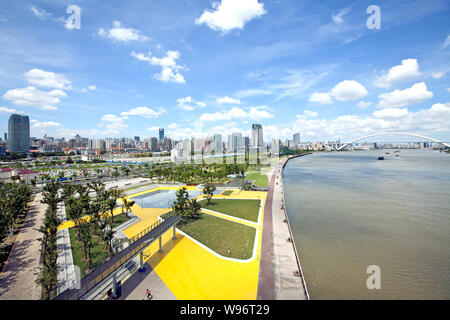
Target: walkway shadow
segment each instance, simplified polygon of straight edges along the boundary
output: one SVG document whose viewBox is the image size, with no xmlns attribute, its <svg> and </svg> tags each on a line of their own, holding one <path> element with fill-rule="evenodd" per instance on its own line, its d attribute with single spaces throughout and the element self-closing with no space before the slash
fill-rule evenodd
<svg viewBox="0 0 450 320">
<path fill-rule="evenodd" d="M 177 234 L 177 239 L 175 240 L 170 239 L 170 240 L 163 244 L 162 248 L 163 252 L 150 252 L 151 256 L 144 265 L 146 271 L 142 272 L 136 271 L 132 274 L 130 278 L 125 281 L 122 285 L 122 294 L 119 300 L 125 300 L 138 286 L 145 279 L 153 272 L 156 267 L 170 252 L 184 237 L 183 235 Z"/>
</svg>

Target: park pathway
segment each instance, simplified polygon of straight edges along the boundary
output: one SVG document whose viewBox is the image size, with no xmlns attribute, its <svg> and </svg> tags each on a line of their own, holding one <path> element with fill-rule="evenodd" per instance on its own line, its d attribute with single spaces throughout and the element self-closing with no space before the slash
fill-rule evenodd
<svg viewBox="0 0 450 320">
<path fill-rule="evenodd" d="M 26 217 L 22 228 L 11 251 L 0 280 L 0 300 L 38 300 L 41 296 L 41 287 L 35 284 L 40 271 L 40 254 L 41 244 L 39 240 L 42 238 L 42 234 L 37 230 L 41 225 L 45 215 L 46 206 L 40 202 L 42 198 L 42 193 L 37 193 Z"/>
</svg>

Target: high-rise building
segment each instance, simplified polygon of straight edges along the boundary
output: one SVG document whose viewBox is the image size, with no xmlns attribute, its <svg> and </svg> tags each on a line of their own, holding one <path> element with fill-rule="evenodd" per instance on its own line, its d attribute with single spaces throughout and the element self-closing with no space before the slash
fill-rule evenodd
<svg viewBox="0 0 450 320">
<path fill-rule="evenodd" d="M 5 131 L 4 135 L 4 139 L 6 142 L 7 138 L 7 133 Z"/>
<path fill-rule="evenodd" d="M 12 114 L 9 119 L 8 126 L 8 134 L 9 138 L 8 143 L 8 151 L 11 153 L 28 153 L 30 149 L 30 130 L 29 117 L 24 115 Z"/>
<path fill-rule="evenodd" d="M 293 136 L 294 145 L 299 145 L 300 143 L 300 133 L 295 133 Z"/>
<path fill-rule="evenodd" d="M 242 148 L 243 148 L 244 144 L 244 141 L 241 133 L 233 133 L 231 137 L 231 144 L 230 148 L 232 152 L 237 151 Z"/>
<path fill-rule="evenodd" d="M 140 137 L 139 136 L 135 136 L 134 139 L 135 142 L 139 142 L 140 141 Z"/>
<path fill-rule="evenodd" d="M 158 151 L 157 149 L 158 141 L 156 137 L 152 137 L 150 140 L 150 148 L 152 152 L 154 152 Z"/>
<path fill-rule="evenodd" d="M 214 134 L 213 138 L 214 144 L 214 149 L 215 153 L 221 153 L 223 152 L 223 148 L 222 135 L 220 134 Z"/>
<path fill-rule="evenodd" d="M 159 141 L 162 141 L 164 138 L 164 128 L 160 128 L 159 131 Z"/>
<path fill-rule="evenodd" d="M 258 148 L 260 148 L 264 146 L 263 137 L 263 132 L 261 124 L 254 124 L 252 125 L 251 142 L 251 147 Z"/>
</svg>

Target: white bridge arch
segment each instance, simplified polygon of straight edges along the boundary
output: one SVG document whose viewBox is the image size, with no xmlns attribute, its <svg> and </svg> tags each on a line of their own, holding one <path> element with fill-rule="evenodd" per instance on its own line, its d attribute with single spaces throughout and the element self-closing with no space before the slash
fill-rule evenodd
<svg viewBox="0 0 450 320">
<path fill-rule="evenodd" d="M 440 144 L 450 149 L 450 145 L 446 143 L 440 141 L 436 139 L 417 134 L 412 133 L 394 132 L 381 132 L 383 133 L 379 133 L 367 135 L 356 139 L 350 142 L 344 144 L 338 148 L 335 148 L 336 152 L 341 150 L 347 146 L 361 140 L 368 138 L 377 136 L 396 135 L 410 136 L 432 141 Z"/>
</svg>

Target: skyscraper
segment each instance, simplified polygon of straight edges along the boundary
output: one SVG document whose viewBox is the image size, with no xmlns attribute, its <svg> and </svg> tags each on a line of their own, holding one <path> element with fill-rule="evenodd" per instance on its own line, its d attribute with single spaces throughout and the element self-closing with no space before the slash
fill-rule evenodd
<svg viewBox="0 0 450 320">
<path fill-rule="evenodd" d="M 293 139 L 294 145 L 299 145 L 300 143 L 300 133 L 296 133 L 293 135 Z"/>
<path fill-rule="evenodd" d="M 220 134 L 214 134 L 213 138 L 214 144 L 214 148 L 215 153 L 221 153 L 223 152 L 223 148 L 222 135 Z"/>
<path fill-rule="evenodd" d="M 164 128 L 160 128 L 159 131 L 159 141 L 162 141 L 164 138 Z"/>
<path fill-rule="evenodd" d="M 251 147 L 258 148 L 262 147 L 264 146 L 263 137 L 263 132 L 261 124 L 254 124 L 252 125 L 251 142 Z"/>
<path fill-rule="evenodd" d="M 11 153 L 28 153 L 30 150 L 30 130 L 29 117 L 24 115 L 12 114 L 9 119 L 8 126 L 8 134 L 9 138 L 8 143 L 8 151 Z"/>
</svg>

